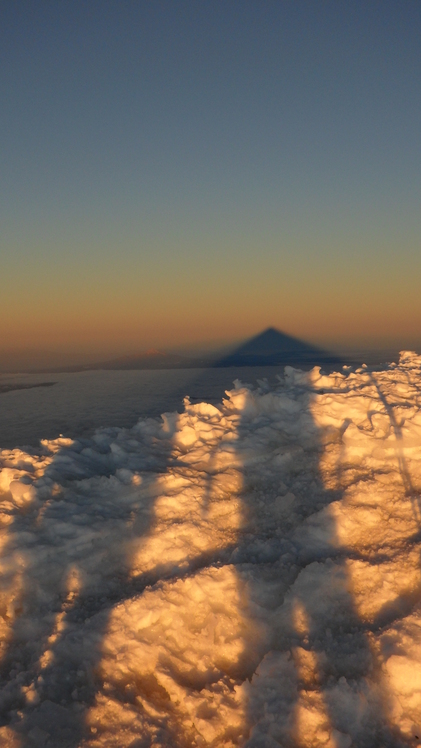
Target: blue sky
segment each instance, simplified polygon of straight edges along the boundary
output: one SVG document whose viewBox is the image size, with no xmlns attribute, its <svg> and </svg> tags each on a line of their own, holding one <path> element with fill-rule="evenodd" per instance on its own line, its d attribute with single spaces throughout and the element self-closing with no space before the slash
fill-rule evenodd
<svg viewBox="0 0 421 748">
<path fill-rule="evenodd" d="M 0 173 L 3 277 L 0 311 L 4 323 L 0 347 L 109 352 L 136 350 L 151 346 L 172 347 L 244 337 L 271 325 L 326 345 L 414 345 L 421 341 L 420 226 L 421 3 L 413 0 L 402 2 L 211 1 L 36 1 L 2 4 L 0 77 L 3 142 Z"/>
</svg>

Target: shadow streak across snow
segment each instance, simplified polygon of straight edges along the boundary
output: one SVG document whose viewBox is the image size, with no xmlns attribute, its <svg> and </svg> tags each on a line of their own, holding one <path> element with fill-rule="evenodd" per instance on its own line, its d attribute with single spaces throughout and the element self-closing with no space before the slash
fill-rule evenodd
<svg viewBox="0 0 421 748">
<path fill-rule="evenodd" d="M 338 548 L 336 523 L 328 508 L 332 503 L 341 501 L 346 485 L 346 478 L 330 465 L 328 481 L 322 466 L 327 450 L 340 455 L 341 429 L 335 436 L 319 426 L 313 416 L 313 403 L 318 394 L 317 387 L 300 373 L 286 370 L 284 403 L 281 384 L 277 399 L 268 391 L 266 404 L 257 419 L 245 409 L 241 418 L 239 450 L 252 440 L 255 445 L 262 441 L 270 445 L 263 458 L 244 461 L 242 503 L 243 522 L 242 531 L 234 557 L 240 586 L 246 585 L 254 614 L 259 620 L 268 622 L 267 637 L 256 643 L 254 659 L 249 658 L 250 668 L 244 686 L 248 705 L 247 718 L 250 734 L 245 744 L 248 748 L 274 747 L 293 748 L 327 745 L 337 748 L 351 745 L 349 734 L 358 714 L 343 709 L 343 683 L 351 683 L 367 697 L 370 676 L 376 668 L 375 657 L 369 643 L 370 626 L 361 621 L 351 590 L 352 584 L 345 559 Z M 361 748 L 379 744 L 390 746 L 404 745 L 387 729 L 387 706 L 376 693 L 358 744 Z M 318 515 L 323 516 L 324 547 L 310 544 L 305 525 Z M 366 478 L 362 469 L 359 479 Z"/>
<path fill-rule="evenodd" d="M 40 740 L 52 745 L 74 748 L 86 732 L 85 715 L 99 688 L 98 669 L 109 612 L 116 603 L 130 599 L 159 576 L 159 572 L 134 581 L 130 578 L 127 549 L 131 543 L 149 532 L 155 498 L 157 476 L 168 469 L 172 447 L 169 435 L 158 426 L 151 431 L 133 433 L 132 448 L 127 443 L 127 430 L 115 428 L 99 430 L 92 439 L 58 440 L 58 448 L 42 473 L 33 483 L 33 500 L 16 513 L 8 529 L 8 541 L 2 552 L 16 561 L 21 556 L 20 568 L 11 580 L 10 597 L 13 603 L 7 642 L 0 665 L 2 685 L 1 702 L 1 724 L 10 726 L 23 748 L 31 748 Z M 130 486 L 133 471 L 143 476 L 142 503 L 136 502 L 136 485 Z M 95 630 L 87 648 L 83 637 L 86 625 L 95 617 Z M 154 440 L 153 454 L 148 447 L 142 452 L 142 442 Z M 34 553 L 30 544 L 36 537 L 38 547 Z"/>
</svg>

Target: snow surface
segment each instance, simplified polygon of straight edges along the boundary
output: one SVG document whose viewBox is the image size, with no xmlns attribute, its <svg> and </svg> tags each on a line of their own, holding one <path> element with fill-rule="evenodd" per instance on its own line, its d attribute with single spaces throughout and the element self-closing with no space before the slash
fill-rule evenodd
<svg viewBox="0 0 421 748">
<path fill-rule="evenodd" d="M 101 428 L 90 438 L 44 440 L 38 448 L 1 450 L 1 547 L 0 633 L 1 645 L 0 744 L 7 748 L 39 746 L 142 748 L 149 746 L 244 746 L 248 748 L 421 746 L 421 503 L 421 356 L 403 352 L 399 364 L 377 373 L 363 367 L 323 376 L 318 368 L 306 373 L 287 367 L 276 389 L 262 381 L 256 389 L 237 383 L 220 406 L 185 401 L 185 412 L 141 419 L 133 428 Z"/>
</svg>

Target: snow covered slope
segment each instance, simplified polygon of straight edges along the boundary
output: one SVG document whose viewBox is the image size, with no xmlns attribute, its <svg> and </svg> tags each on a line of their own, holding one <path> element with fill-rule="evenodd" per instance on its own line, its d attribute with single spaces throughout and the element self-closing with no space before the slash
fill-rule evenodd
<svg viewBox="0 0 421 748">
<path fill-rule="evenodd" d="M 0 744 L 6 747 L 44 746 L 142 748 L 149 746 L 356 747 L 421 745 L 421 505 L 421 357 L 405 352 L 397 365 L 376 374 L 366 369 L 322 376 L 318 368 L 306 373 L 288 368 L 274 391 L 263 381 L 257 391 L 238 383 L 219 407 L 186 401 L 184 414 L 166 413 L 159 419 L 141 419 L 132 429 L 102 428 L 90 439 L 44 441 L 33 451 L 5 450 L 1 452 L 0 618 L 1 659 Z"/>
</svg>

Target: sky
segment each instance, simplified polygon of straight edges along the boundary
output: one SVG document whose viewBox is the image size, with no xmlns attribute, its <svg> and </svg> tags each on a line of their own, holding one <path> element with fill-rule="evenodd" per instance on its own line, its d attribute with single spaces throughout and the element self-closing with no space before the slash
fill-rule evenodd
<svg viewBox="0 0 421 748">
<path fill-rule="evenodd" d="M 421 165 L 421 3 L 417 0 L 276 0 L 73 0 L 9 0 L 0 7 L 0 98 L 1 102 L 0 209 L 0 352 L 13 351 L 32 356 L 59 355 L 73 359 L 136 352 L 152 347 L 184 350 L 218 345 L 253 335 L 269 326 L 328 347 L 421 347 L 421 222 L 420 199 Z"/>
</svg>

